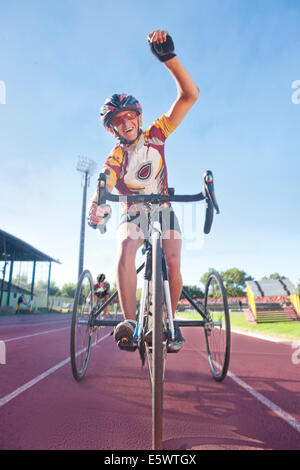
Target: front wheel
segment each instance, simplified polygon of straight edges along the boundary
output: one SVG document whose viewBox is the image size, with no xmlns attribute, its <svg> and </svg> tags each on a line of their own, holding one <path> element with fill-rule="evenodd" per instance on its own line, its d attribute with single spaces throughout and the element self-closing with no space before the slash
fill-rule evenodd
<svg viewBox="0 0 300 470">
<path fill-rule="evenodd" d="M 78 381 L 82 380 L 85 374 L 87 367 L 90 354 L 92 339 L 92 334 L 93 330 L 89 323 L 91 318 L 91 313 L 93 309 L 93 301 L 94 297 L 93 292 L 93 281 L 91 273 L 87 270 L 84 270 L 79 279 L 74 299 L 72 320 L 71 327 L 70 351 L 72 371 L 74 378 Z"/>
<path fill-rule="evenodd" d="M 163 385 L 164 365 L 163 342 L 163 292 L 162 269 L 162 253 L 161 238 L 159 233 L 154 233 L 152 240 L 152 276 L 153 298 L 153 340 L 152 363 L 152 444 L 154 450 L 162 450 L 163 419 Z"/>
<path fill-rule="evenodd" d="M 222 279 L 218 272 L 212 271 L 208 277 L 205 288 L 205 313 L 208 319 L 204 327 L 207 351 L 210 368 L 214 379 L 217 381 L 221 381 L 226 377 L 229 365 L 230 353 L 230 319 L 226 291 L 224 287 Z"/>
</svg>

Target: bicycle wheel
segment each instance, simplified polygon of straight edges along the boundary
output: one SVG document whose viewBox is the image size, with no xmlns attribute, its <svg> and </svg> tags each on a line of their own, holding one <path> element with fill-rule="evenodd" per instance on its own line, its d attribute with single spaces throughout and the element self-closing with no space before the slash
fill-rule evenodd
<svg viewBox="0 0 300 470">
<path fill-rule="evenodd" d="M 71 333 L 70 350 L 72 371 L 74 378 L 78 381 L 82 380 L 85 374 L 87 367 L 90 354 L 92 339 L 92 330 L 89 325 L 89 321 L 93 306 L 93 301 L 94 297 L 93 292 L 93 282 L 91 273 L 88 270 L 84 270 L 79 279 L 74 299 L 72 320 L 71 327 Z"/>
<path fill-rule="evenodd" d="M 163 343 L 163 296 L 162 273 L 162 255 L 161 238 L 159 233 L 154 233 L 152 241 L 152 276 L 153 298 L 153 338 L 152 361 L 152 445 L 154 450 L 161 450 L 162 448 L 163 411 L 163 374 L 164 370 Z"/>
<path fill-rule="evenodd" d="M 224 287 L 222 279 L 218 272 L 212 271 L 208 277 L 205 288 L 205 312 L 209 320 L 204 327 L 206 341 L 206 345 L 209 363 L 213 378 L 217 381 L 222 381 L 226 376 L 229 367 L 230 351 L 230 321 L 228 305 L 226 291 Z"/>
</svg>

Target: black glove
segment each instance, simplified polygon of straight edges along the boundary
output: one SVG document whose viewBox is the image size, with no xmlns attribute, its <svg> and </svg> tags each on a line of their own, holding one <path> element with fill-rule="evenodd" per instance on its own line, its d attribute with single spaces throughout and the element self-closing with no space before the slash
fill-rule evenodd
<svg viewBox="0 0 300 470">
<path fill-rule="evenodd" d="M 155 42 L 151 42 L 149 41 L 150 48 L 152 52 L 161 62 L 165 62 L 172 58 L 176 56 L 175 52 L 174 51 L 174 44 L 172 39 L 170 35 L 167 34 L 167 37 L 165 42 L 161 43 Z"/>
</svg>

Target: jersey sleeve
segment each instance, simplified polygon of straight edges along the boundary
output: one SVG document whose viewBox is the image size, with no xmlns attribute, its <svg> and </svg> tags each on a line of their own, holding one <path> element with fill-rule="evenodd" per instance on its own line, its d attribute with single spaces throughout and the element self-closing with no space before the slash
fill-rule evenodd
<svg viewBox="0 0 300 470">
<path fill-rule="evenodd" d="M 164 115 L 163 115 L 155 121 L 153 123 L 146 132 L 147 137 L 150 139 L 157 139 L 162 143 L 166 142 L 165 141 L 176 128 L 172 125 L 169 119 L 165 113 Z"/>
<path fill-rule="evenodd" d="M 120 145 L 116 145 L 108 157 L 102 168 L 102 173 L 106 174 L 106 183 L 110 190 L 114 188 L 120 176 L 121 172 L 123 157 L 123 151 Z"/>
</svg>

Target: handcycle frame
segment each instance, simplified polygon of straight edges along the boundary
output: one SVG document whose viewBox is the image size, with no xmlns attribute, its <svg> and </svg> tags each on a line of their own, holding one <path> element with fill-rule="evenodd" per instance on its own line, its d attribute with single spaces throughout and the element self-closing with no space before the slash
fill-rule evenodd
<svg viewBox="0 0 300 470">
<path fill-rule="evenodd" d="M 213 220 L 213 209 L 219 214 L 219 209 L 214 192 L 213 175 L 211 171 L 207 170 L 204 174 L 204 187 L 201 192 L 193 195 L 175 195 L 174 188 L 169 188 L 168 195 L 159 194 L 141 195 L 131 195 L 123 196 L 111 194 L 106 188 L 106 174 L 100 173 L 98 179 L 98 205 L 104 205 L 106 201 L 119 202 L 135 202 L 148 203 L 159 206 L 160 204 L 168 202 L 198 202 L 204 200 L 206 201 L 206 211 L 204 227 L 204 233 L 209 234 Z M 204 327 L 210 320 L 201 306 L 197 305 L 186 291 L 182 288 L 182 294 L 199 314 L 202 316 L 203 320 L 193 320 L 175 321 L 179 327 L 187 326 L 192 327 Z M 97 318 L 104 309 L 108 305 L 117 297 L 118 293 L 117 291 L 108 298 L 94 314 L 94 326 L 115 326 L 120 322 L 113 320 L 97 320 Z M 135 334 L 135 338 L 140 337 L 142 326 L 140 319 Z M 172 338 L 174 338 L 174 331 L 172 319 L 169 314 L 169 320 L 171 327 Z M 102 234 L 106 232 L 106 224 L 98 226 Z M 144 261 L 137 270 L 137 274 L 146 266 Z M 166 266 L 164 266 L 164 280 L 167 280 Z M 159 220 L 153 220 L 148 224 L 153 226 Z M 149 242 L 147 240 L 144 252 L 149 248 Z M 154 213 L 150 211 L 150 216 Z"/>
<path fill-rule="evenodd" d="M 168 340 L 174 340 L 174 327 L 170 297 L 167 268 L 161 241 L 161 228 L 158 218 L 158 209 L 153 219 L 153 211 L 149 213 L 148 225 L 152 230 L 151 241 L 145 239 L 143 253 L 146 259 L 137 270 L 137 274 L 144 269 L 144 282 L 136 329 L 134 333 L 134 343 L 139 351 L 143 365 L 146 357 L 152 386 L 152 445 L 155 450 L 162 449 L 162 413 L 163 387 L 166 352 L 168 352 Z M 176 320 L 176 324 L 180 327 L 204 327 L 209 362 L 213 377 L 217 381 L 222 381 L 226 376 L 229 364 L 230 348 L 230 326 L 229 313 L 226 294 L 220 275 L 214 271 L 209 274 L 205 289 L 205 298 L 204 307 L 196 303 L 183 288 L 182 294 L 200 315 L 203 320 Z M 179 202 L 206 201 L 206 209 L 204 229 L 204 233 L 209 233 L 212 225 L 214 209 L 219 214 L 219 209 L 214 193 L 213 176 L 211 170 L 204 173 L 204 188 L 200 193 L 193 195 L 175 195 L 171 188 L 168 195 L 155 194 L 122 196 L 112 194 L 106 190 L 106 175 L 101 173 L 98 178 L 98 205 L 104 205 L 106 201 L 119 202 L 142 202 L 159 207 L 162 203 L 175 201 Z M 118 295 L 117 290 L 100 306 L 94 306 L 88 319 L 81 322 L 87 324 L 91 332 L 103 326 L 117 326 L 121 321 L 108 319 L 98 319 L 99 315 Z M 225 319 L 215 322 L 208 305 L 208 296 L 209 284 L 217 280 L 222 296 Z M 214 353 L 210 345 L 210 336 L 217 326 L 221 329 L 225 320 L 225 344 L 224 361 L 219 372 L 219 365 L 213 357 Z M 153 316 L 153 344 L 149 347 L 144 335 L 148 328 L 149 310 L 149 284 L 153 280 L 152 304 Z M 167 308 L 168 320 L 167 336 L 163 336 L 163 326 L 166 322 L 164 317 L 162 304 L 165 302 Z M 98 226 L 102 234 L 106 231 L 106 224 Z M 89 358 L 90 345 L 89 343 L 85 369 Z M 85 372 L 79 379 L 73 371 L 74 376 L 78 381 L 82 378 Z M 148 307 L 145 306 L 148 293 Z M 73 353 L 71 348 L 71 359 Z"/>
</svg>

